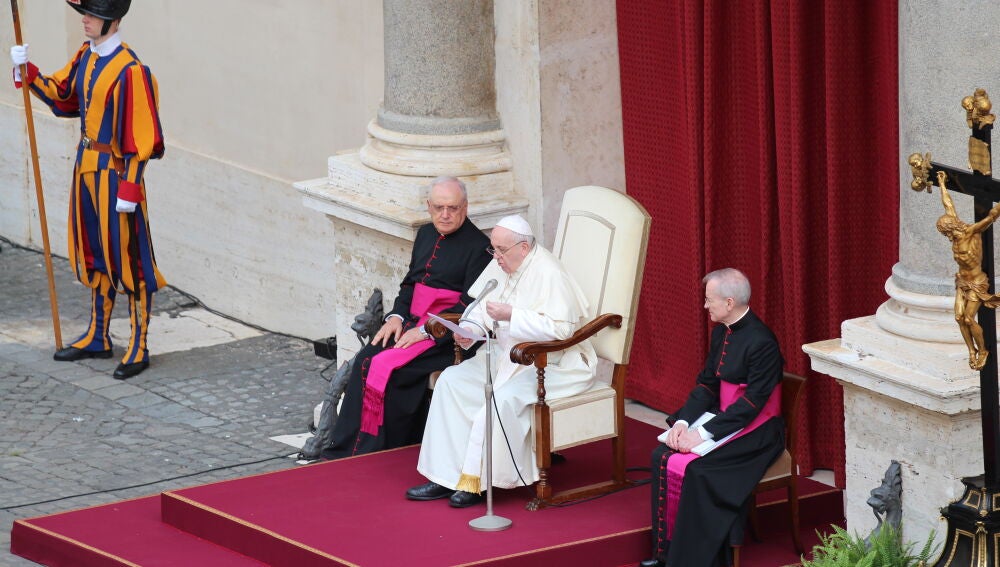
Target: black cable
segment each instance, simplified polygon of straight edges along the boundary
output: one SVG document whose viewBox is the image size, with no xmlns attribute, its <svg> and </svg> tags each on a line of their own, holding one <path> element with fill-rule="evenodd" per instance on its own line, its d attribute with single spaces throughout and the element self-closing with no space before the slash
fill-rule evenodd
<svg viewBox="0 0 1000 567">
<path fill-rule="evenodd" d="M 199 298 L 187 292 L 181 290 L 173 286 L 168 284 L 168 286 L 195 303 L 204 310 L 218 316 L 241 324 L 259 331 L 269 334 L 273 334 L 303 341 L 312 345 L 313 340 L 287 333 L 271 330 L 252 323 L 247 322 L 227 314 L 218 311 L 205 305 Z"/>
<path fill-rule="evenodd" d="M 521 482 L 523 487 L 527 489 L 533 499 L 535 496 L 530 487 L 523 478 L 521 474 L 516 460 L 513 454 L 512 448 L 501 419 L 495 396 L 495 392 L 491 390 L 491 400 L 496 416 L 497 421 L 500 426 L 513 466 Z M 485 449 L 491 451 L 492 451 L 492 446 Z"/>
<path fill-rule="evenodd" d="M 34 506 L 82 497 L 121 491 L 187 478 L 216 471 L 224 470 L 268 462 L 273 460 L 286 459 L 286 456 L 277 456 L 255 461 L 224 466 L 187 474 L 134 485 L 66 496 L 40 501 L 4 507 L 0 509 L 0 511 L 7 511 L 15 509 Z"/>
<path fill-rule="evenodd" d="M 332 380 L 332 376 L 328 377 L 324 374 L 337 363 L 336 358 L 329 363 L 325 367 L 319 371 L 320 376 L 327 382 L 329 382 Z"/>
<path fill-rule="evenodd" d="M 231 321 L 233 321 L 262 332 L 299 340 L 312 344 L 312 340 L 292 334 L 271 330 L 252 323 L 247 322 L 227 314 L 218 311 L 205 305 L 197 296 L 179 289 L 172 285 L 167 286 L 188 299 L 190 301 L 208 312 Z M 0 240 L 15 248 L 39 254 L 44 252 L 29 247 L 18 244 L 0 235 Z M 68 258 L 63 257 L 51 253 L 52 257 L 68 261 Z"/>
<path fill-rule="evenodd" d="M 5 511 L 82 497 L 138 488 L 155 484 L 206 474 L 210 472 L 257 464 L 287 458 L 283 456 L 277 456 L 255 461 L 224 466 L 187 474 L 129 486 L 109 489 L 61 497 L 47 500 L 4 507 L 0 508 L 0 511 Z M 286 333 L 274 331 L 241 320 L 208 307 L 198 298 L 173 286 L 168 286 L 208 312 L 265 333 L 283 336 L 311 343 L 309 339 Z M 0 240 L 14 248 L 40 254 L 44 252 L 17 243 L 1 235 Z M 323 374 L 336 363 L 335 359 L 320 371 L 320 376 L 327 381 L 331 380 Z M 52 253 L 53 257 L 67 260 L 69 259 Z"/>
<path fill-rule="evenodd" d="M 14 248 L 39 254 L 43 254 L 44 252 L 40 250 L 23 245 L 17 243 L 5 237 L 0 236 L 0 241 L 2 241 Z M 53 257 L 68 261 L 68 258 L 52 253 L 49 254 Z"/>
<path fill-rule="evenodd" d="M 640 486 L 644 486 L 651 483 L 652 479 L 651 476 L 648 478 L 632 481 L 620 489 L 610 492 L 590 497 L 557 504 L 546 504 L 544 508 L 559 508 L 571 506 L 595 500 L 628 489 L 636 488 Z M 518 475 L 523 487 L 528 491 L 530 498 L 534 499 L 535 493 L 531 490 L 531 486 L 527 484 L 520 472 L 517 462 L 513 454 L 512 448 L 501 419 L 499 409 L 496 402 L 495 394 L 491 391 L 491 398 L 495 413 L 506 443 L 514 468 Z M 626 471 L 637 472 L 635 471 L 651 472 L 650 467 L 629 467 Z M 491 447 L 486 450 L 492 450 Z"/>
</svg>

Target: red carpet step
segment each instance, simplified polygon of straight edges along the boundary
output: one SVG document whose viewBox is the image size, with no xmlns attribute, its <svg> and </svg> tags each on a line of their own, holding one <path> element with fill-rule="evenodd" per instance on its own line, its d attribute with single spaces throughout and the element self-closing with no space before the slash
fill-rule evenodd
<svg viewBox="0 0 1000 567">
<path fill-rule="evenodd" d="M 530 494 L 525 490 L 498 490 L 494 492 L 494 513 L 514 521 L 509 531 L 486 533 L 472 530 L 467 522 L 486 513 L 484 506 L 459 510 L 449 507 L 447 500 L 415 502 L 404 499 L 406 487 L 426 482 L 415 470 L 418 446 L 380 453 L 380 458 L 360 457 L 165 493 L 161 502 L 164 522 L 279 567 L 352 565 L 377 566 L 406 565 L 554 565 L 553 560 L 587 560 L 592 565 L 616 565 L 642 555 L 648 546 L 648 487 L 628 490 L 574 506 L 530 512 L 524 508 Z M 590 460 L 567 454 L 568 462 L 553 470 L 554 478 L 585 484 L 595 481 Z"/>
<path fill-rule="evenodd" d="M 162 522 L 160 518 L 159 495 L 14 522 L 11 534 L 11 552 L 44 565 L 63 567 L 106 567 L 110 566 L 187 567 L 217 566 L 240 567 L 263 567 L 264 563 L 187 534 Z"/>
<path fill-rule="evenodd" d="M 369 567 L 471 565 L 512 566 L 554 565 L 617 566 L 633 564 L 647 555 L 649 546 L 649 487 L 642 486 L 571 506 L 529 512 L 523 507 L 532 495 L 527 489 L 494 491 L 494 513 L 514 521 L 510 530 L 486 533 L 472 530 L 467 522 L 486 513 L 484 506 L 460 510 L 450 508 L 446 501 L 414 502 L 404 499 L 405 488 L 425 481 L 414 469 L 419 448 L 413 446 L 366 456 L 296 468 L 168 492 L 162 495 L 17 522 L 12 532 L 12 552 L 47 565 L 99 566 L 138 565 L 266 565 L 299 567 L 353 565 Z M 743 567 L 777 567 L 797 562 L 781 508 L 785 504 L 778 500 L 761 507 L 764 542 L 748 542 L 743 551 Z M 610 442 L 566 450 L 567 462 L 554 467 L 551 474 L 556 487 L 598 482 L 610 474 Z M 803 494 L 818 493 L 803 505 L 804 544 L 815 543 L 814 527 L 842 519 L 841 492 L 804 480 Z M 628 462 L 631 467 L 646 467 L 659 429 L 628 419 Z M 648 477 L 648 470 L 629 473 L 635 480 Z"/>
</svg>

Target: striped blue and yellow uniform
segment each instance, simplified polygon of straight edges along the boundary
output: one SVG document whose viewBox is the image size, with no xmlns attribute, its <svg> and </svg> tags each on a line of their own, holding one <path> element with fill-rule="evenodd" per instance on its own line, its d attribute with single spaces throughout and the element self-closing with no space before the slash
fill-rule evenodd
<svg viewBox="0 0 1000 567">
<path fill-rule="evenodd" d="M 81 141 L 77 149 L 69 207 L 68 237 L 70 261 L 77 279 L 92 289 L 93 303 L 90 328 L 71 345 L 86 350 L 106 350 L 111 348 L 108 324 L 116 293 L 125 292 L 129 296 L 132 336 L 123 363 L 140 362 L 148 357 L 146 338 L 152 293 L 167 284 L 156 265 L 150 233 L 143 175 L 148 160 L 162 157 L 164 142 L 159 119 L 157 82 L 150 71 L 126 44 L 120 44 L 109 54 L 100 57 L 86 42 L 64 68 L 49 76 L 40 75 L 37 68 L 29 62 L 27 81 L 32 93 L 51 108 L 58 117 L 80 117 Z M 115 208 L 118 197 L 138 204 L 135 213 L 117 213 Z"/>
</svg>

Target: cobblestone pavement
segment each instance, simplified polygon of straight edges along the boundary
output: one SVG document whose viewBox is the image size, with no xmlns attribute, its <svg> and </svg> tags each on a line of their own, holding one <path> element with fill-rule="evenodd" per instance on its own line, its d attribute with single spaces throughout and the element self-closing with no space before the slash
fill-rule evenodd
<svg viewBox="0 0 1000 567">
<path fill-rule="evenodd" d="M 296 466 L 287 456 L 296 450 L 268 437 L 304 432 L 314 405 L 321 399 L 325 383 L 319 372 L 330 362 L 316 356 L 309 341 L 266 332 L 217 344 L 152 355 L 150 369 L 124 383 L 110 378 L 123 348 L 116 345 L 116 358 L 75 362 L 53 362 L 54 343 L 43 255 L 0 241 L 0 450 L 0 565 L 20 567 L 37 564 L 9 554 L 10 528 L 15 520 L 148 495 L 167 490 Z M 66 260 L 56 258 L 53 262 L 65 345 L 83 330 L 89 311 L 89 291 L 76 282 Z M 154 314 L 170 317 L 198 307 L 191 298 L 170 287 L 155 294 Z M 116 305 L 114 317 L 127 317 L 127 303 L 123 300 Z M 156 347 L 156 326 L 150 331 L 150 344 Z"/>
</svg>

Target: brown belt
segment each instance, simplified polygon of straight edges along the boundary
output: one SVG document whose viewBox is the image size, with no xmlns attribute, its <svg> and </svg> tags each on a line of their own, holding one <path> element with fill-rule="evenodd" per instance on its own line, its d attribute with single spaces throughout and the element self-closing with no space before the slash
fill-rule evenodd
<svg viewBox="0 0 1000 567">
<path fill-rule="evenodd" d="M 114 155 L 112 145 L 96 142 L 85 136 L 81 137 L 81 144 L 84 148 L 102 153 L 110 154 L 111 158 L 110 163 L 111 167 L 121 175 L 124 173 L 124 161 L 120 158 Z"/>
<path fill-rule="evenodd" d="M 88 149 L 103 153 L 113 154 L 113 150 L 112 145 L 96 142 L 85 136 L 81 138 L 81 145 L 86 149 Z"/>
</svg>

